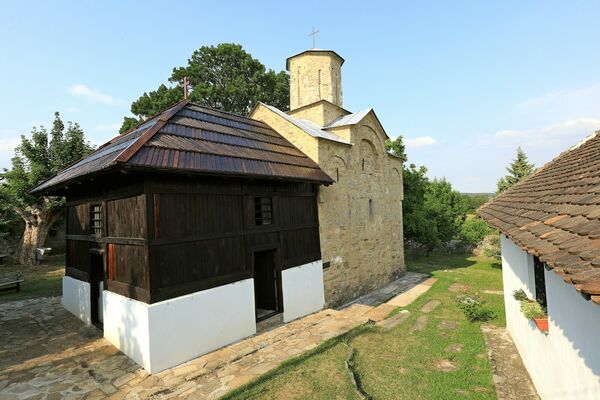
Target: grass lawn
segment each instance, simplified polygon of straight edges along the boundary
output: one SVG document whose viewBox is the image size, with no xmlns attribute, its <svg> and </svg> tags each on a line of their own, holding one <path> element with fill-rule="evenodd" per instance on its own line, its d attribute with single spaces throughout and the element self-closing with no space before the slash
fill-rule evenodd
<svg viewBox="0 0 600 400">
<path fill-rule="evenodd" d="M 0 265 L 0 274 L 11 273 L 19 271 L 22 273 L 24 281 L 21 285 L 21 289 L 18 293 L 14 290 L 0 292 L 0 302 L 18 300 L 37 297 L 56 296 L 61 295 L 62 291 L 62 278 L 64 275 L 64 255 L 55 255 L 49 257 L 44 263 L 36 266 L 5 264 L 7 265 Z"/>
<path fill-rule="evenodd" d="M 482 294 L 482 289 L 502 290 L 501 270 L 498 262 L 490 259 L 460 255 L 431 255 L 430 257 L 418 256 L 407 256 L 408 270 L 429 273 L 439 280 L 430 290 L 406 308 L 411 313 L 409 319 L 393 329 L 386 331 L 374 326 L 361 326 L 341 337 L 334 338 L 310 352 L 283 364 L 269 373 L 230 393 L 224 398 L 231 399 L 307 399 L 348 399 L 359 398 L 350 371 L 345 367 L 350 353 L 354 351 L 353 364 L 359 383 L 368 396 L 377 399 L 495 399 L 495 391 L 484 341 L 478 322 L 472 323 L 465 318 L 456 301 L 457 293 L 447 290 L 454 283 L 468 284 L 470 292 L 478 292 L 486 301 L 486 305 L 496 313 L 491 323 L 504 326 L 503 296 L 495 294 Z M 421 307 L 432 300 L 438 300 L 442 304 L 428 314 L 420 312 Z M 422 330 L 418 331 L 413 330 L 417 319 L 426 315 L 427 320 Z M 443 329 L 440 325 L 458 324 L 454 329 Z M 442 366 L 449 366 L 452 371 L 448 372 L 439 371 Z"/>
</svg>

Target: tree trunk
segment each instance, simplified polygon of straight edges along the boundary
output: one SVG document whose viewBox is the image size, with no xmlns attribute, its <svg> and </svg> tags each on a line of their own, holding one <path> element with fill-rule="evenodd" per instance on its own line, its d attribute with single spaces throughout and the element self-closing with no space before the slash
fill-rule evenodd
<svg viewBox="0 0 600 400">
<path fill-rule="evenodd" d="M 25 222 L 25 228 L 23 236 L 17 252 L 17 259 L 20 264 L 38 264 L 37 255 L 37 248 L 43 247 L 47 238 L 49 232 L 58 219 L 61 211 L 50 208 L 50 201 L 47 197 L 43 197 L 39 203 L 30 205 L 23 209 L 16 209 L 16 212 L 22 217 Z"/>
</svg>

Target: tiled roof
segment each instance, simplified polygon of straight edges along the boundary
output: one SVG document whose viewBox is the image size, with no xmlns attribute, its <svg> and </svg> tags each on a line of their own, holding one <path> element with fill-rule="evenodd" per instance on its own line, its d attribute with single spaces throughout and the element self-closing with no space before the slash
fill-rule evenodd
<svg viewBox="0 0 600 400">
<path fill-rule="evenodd" d="M 194 173 L 286 179 L 326 184 L 334 183 L 332 179 L 321 170 L 319 166 L 277 132 L 263 122 L 229 113 L 218 111 L 183 101 L 154 117 L 127 134 L 118 137 L 99 147 L 95 152 L 61 171 L 55 176 L 37 186 L 31 192 L 44 192 L 83 178 L 88 175 L 115 168 L 129 168 Z"/>
<path fill-rule="evenodd" d="M 262 103 L 261 104 L 265 107 L 275 113 L 304 131 L 311 136 L 325 139 L 341 143 L 347 144 L 351 144 L 351 143 L 337 135 L 333 133 L 327 131 L 323 129 L 318 125 L 311 121 L 294 117 L 280 110 L 275 107 Z"/>
<path fill-rule="evenodd" d="M 600 130 L 578 145 L 563 153 L 530 176 L 518 183 L 483 206 L 478 211 L 478 215 L 503 233 L 519 246 L 529 253 L 537 256 L 566 281 L 573 284 L 578 291 L 590 296 L 593 301 L 600 304 Z"/>
</svg>

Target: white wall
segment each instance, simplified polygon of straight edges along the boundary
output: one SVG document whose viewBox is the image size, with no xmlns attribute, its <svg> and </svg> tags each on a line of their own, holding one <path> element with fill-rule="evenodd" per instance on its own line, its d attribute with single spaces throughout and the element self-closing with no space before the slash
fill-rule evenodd
<svg viewBox="0 0 600 400">
<path fill-rule="evenodd" d="M 104 334 L 106 339 L 152 374 L 170 368 L 231 343 L 256 333 L 254 302 L 253 278 L 226 285 L 202 291 L 149 305 L 107 291 L 105 295 L 104 310 Z"/>
<path fill-rule="evenodd" d="M 64 276 L 62 282 L 63 292 L 61 302 L 63 307 L 87 324 L 91 324 L 90 301 L 90 287 L 89 283 L 78 280 L 68 276 Z"/>
<path fill-rule="evenodd" d="M 150 371 L 151 367 L 150 360 L 150 347 L 149 334 L 148 311 L 149 305 L 120 295 L 109 291 L 104 291 L 103 302 L 103 309 L 104 313 L 103 320 L 104 337 L 117 348 L 132 359 L 146 370 Z"/>
<path fill-rule="evenodd" d="M 535 288 L 533 277 L 533 258 L 508 239 L 503 234 L 501 239 L 502 251 L 503 279 L 505 299 L 507 327 L 531 376 L 538 393 L 542 399 L 600 399 L 600 306 L 586 300 L 574 289 L 573 285 L 566 283 L 552 271 L 545 271 L 549 324 L 549 331 L 547 335 L 539 331 L 533 322 L 526 319 L 520 311 L 519 304 L 511 295 L 515 289 L 524 289 L 532 299 Z"/>
<path fill-rule="evenodd" d="M 317 311 L 322 309 L 325 303 L 324 296 L 323 271 L 321 259 L 320 260 L 282 271 L 282 284 L 283 304 L 284 308 L 283 317 L 284 322 L 288 322 L 295 319 Z"/>
</svg>

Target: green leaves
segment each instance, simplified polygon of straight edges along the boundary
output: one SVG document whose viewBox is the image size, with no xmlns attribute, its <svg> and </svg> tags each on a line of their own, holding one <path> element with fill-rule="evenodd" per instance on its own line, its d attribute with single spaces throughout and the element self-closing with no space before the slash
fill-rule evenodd
<svg viewBox="0 0 600 400">
<path fill-rule="evenodd" d="M 534 172 L 535 166 L 529 162 L 527 157 L 520 147 L 517 150 L 517 156 L 510 165 L 506 168 L 508 173 L 505 177 L 499 179 L 497 185 L 497 194 L 509 188 L 524 178 Z"/>
<path fill-rule="evenodd" d="M 255 59 L 238 44 L 224 43 L 215 46 L 204 46 L 195 51 L 190 58 L 187 65 L 174 68 L 169 81 L 176 85 L 171 87 L 161 84 L 157 90 L 145 93 L 137 100 L 132 103 L 131 111 L 137 118 L 126 117 L 120 132 L 124 132 L 143 120 L 159 112 L 183 99 L 183 78 L 188 77 L 190 90 L 189 97 L 190 101 L 209 107 L 246 116 L 258 102 L 264 102 L 286 111 L 289 107 L 289 77 L 285 71 L 276 72 L 265 67 L 259 60 Z"/>
<path fill-rule="evenodd" d="M 408 168 L 404 168 L 403 174 L 405 195 L 403 205 L 404 233 L 406 241 L 418 247 L 424 248 L 428 253 L 441 246 L 457 236 L 465 219 L 467 205 L 460 193 L 454 191 L 450 183 L 443 179 L 430 181 L 426 175 L 427 169 L 423 166 L 417 167 L 412 163 Z"/>
<path fill-rule="evenodd" d="M 399 135 L 396 139 L 392 140 L 393 139 L 387 139 L 385 143 L 385 147 L 388 152 L 402 159 L 402 163 L 407 161 L 407 156 L 405 150 L 405 146 L 403 142 L 403 136 Z"/>
</svg>

